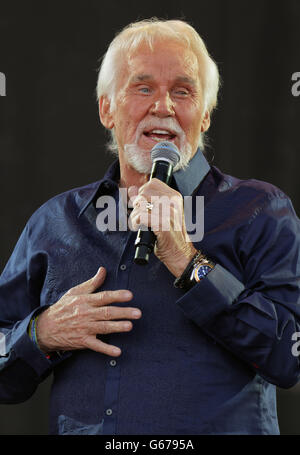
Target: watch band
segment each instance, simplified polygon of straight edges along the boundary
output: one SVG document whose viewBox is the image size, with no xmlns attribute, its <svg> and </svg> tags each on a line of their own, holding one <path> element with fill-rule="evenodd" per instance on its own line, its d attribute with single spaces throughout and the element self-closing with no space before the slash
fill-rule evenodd
<svg viewBox="0 0 300 455">
<path fill-rule="evenodd" d="M 209 259 L 200 251 L 198 251 L 186 268 L 180 277 L 177 278 L 174 282 L 174 286 L 181 289 L 188 290 L 206 276 L 214 267 L 215 263 Z"/>
</svg>

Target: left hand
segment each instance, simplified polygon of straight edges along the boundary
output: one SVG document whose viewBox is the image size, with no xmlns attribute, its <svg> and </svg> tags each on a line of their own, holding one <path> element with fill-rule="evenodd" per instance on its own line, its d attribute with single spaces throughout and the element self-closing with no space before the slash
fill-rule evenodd
<svg viewBox="0 0 300 455">
<path fill-rule="evenodd" d="M 164 264 L 175 277 L 179 277 L 182 273 L 197 251 L 190 240 L 187 233 L 184 215 L 183 200 L 182 195 L 158 179 L 154 178 L 139 188 L 131 186 L 128 190 L 128 195 L 132 204 L 133 208 L 129 221 L 131 224 L 131 230 L 138 230 L 140 225 L 146 226 L 152 229 L 156 236 L 157 240 L 154 251 L 157 258 L 164 263 Z M 153 207 L 150 212 L 147 208 L 147 203 L 152 203 Z"/>
</svg>

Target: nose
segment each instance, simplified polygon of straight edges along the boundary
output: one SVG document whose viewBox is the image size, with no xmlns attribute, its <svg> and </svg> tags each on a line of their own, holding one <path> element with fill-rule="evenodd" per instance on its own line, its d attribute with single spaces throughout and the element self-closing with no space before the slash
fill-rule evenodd
<svg viewBox="0 0 300 455">
<path fill-rule="evenodd" d="M 155 115 L 161 118 L 165 117 L 174 116 L 175 112 L 174 109 L 175 105 L 170 96 L 169 92 L 168 91 L 164 91 L 160 93 L 158 97 L 154 103 L 151 107 L 150 112 L 153 115 Z"/>
</svg>

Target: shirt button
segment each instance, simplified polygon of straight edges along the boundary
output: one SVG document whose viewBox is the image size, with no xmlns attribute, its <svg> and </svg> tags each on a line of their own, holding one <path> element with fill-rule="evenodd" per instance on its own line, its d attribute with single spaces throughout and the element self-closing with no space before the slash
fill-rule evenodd
<svg viewBox="0 0 300 455">
<path fill-rule="evenodd" d="M 112 367 L 116 366 L 116 362 L 117 364 L 116 360 L 112 360 L 111 359 L 110 364 Z"/>
<path fill-rule="evenodd" d="M 106 411 L 106 415 L 110 416 L 111 414 L 112 416 L 112 409 L 107 409 Z"/>
<path fill-rule="evenodd" d="M 123 263 L 120 267 L 121 270 L 124 271 L 126 270 L 126 265 L 124 264 Z"/>
</svg>

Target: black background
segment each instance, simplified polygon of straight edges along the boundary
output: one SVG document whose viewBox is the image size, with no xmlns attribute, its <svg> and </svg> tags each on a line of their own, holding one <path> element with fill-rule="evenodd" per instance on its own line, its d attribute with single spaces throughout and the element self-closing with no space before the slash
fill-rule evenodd
<svg viewBox="0 0 300 455">
<path fill-rule="evenodd" d="M 300 194 L 298 190 L 300 155 L 299 136 L 300 98 L 292 95 L 292 73 L 300 71 L 300 0 L 277 2 L 270 0 L 199 0 L 194 2 L 154 1 L 87 1 L 23 1 L 0 2 L 0 71 L 6 75 L 6 97 L 0 97 L 0 180 L 1 212 L 0 235 L 0 267 L 2 271 L 28 218 L 46 200 L 59 193 L 100 179 L 112 158 L 105 150 L 104 145 L 108 136 L 99 123 L 95 91 L 99 60 L 116 33 L 130 22 L 154 16 L 162 18 L 182 18 L 191 23 L 204 39 L 211 54 L 219 65 L 223 84 L 220 94 L 218 110 L 214 113 L 209 134 L 210 146 L 207 151 L 208 159 L 224 171 L 241 178 L 255 178 L 271 182 L 290 196 L 299 216 L 300 210 Z M 46 434 L 48 395 L 51 382 L 50 377 L 29 401 L 19 405 L 0 405 L 0 434 Z M 300 385 L 288 390 L 278 390 L 278 408 L 281 434 L 300 434 Z"/>
</svg>

